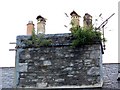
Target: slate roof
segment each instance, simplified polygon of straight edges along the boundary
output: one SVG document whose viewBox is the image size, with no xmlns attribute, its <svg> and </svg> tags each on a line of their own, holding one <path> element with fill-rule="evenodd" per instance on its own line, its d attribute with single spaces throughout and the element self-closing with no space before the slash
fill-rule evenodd
<svg viewBox="0 0 120 90">
<path fill-rule="evenodd" d="M 79 90 L 120 90 L 120 81 L 117 81 L 118 71 L 118 64 L 116 63 L 111 63 L 113 64 L 107 63 L 109 64 L 103 64 L 103 77 L 104 81 L 103 88 L 89 89 L 76 89 Z M 1 74 L 0 79 L 0 89 L 3 88 L 13 88 L 14 86 L 14 76 L 15 72 L 14 74 L 15 68 L 13 67 L 1 67 L 0 70 L 0 76 Z M 75 89 L 68 89 L 71 90 L 77 90 Z"/>
</svg>

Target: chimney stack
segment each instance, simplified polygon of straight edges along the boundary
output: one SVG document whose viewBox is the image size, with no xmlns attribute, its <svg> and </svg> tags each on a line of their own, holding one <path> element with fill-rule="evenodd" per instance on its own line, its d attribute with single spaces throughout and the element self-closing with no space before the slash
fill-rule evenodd
<svg viewBox="0 0 120 90">
<path fill-rule="evenodd" d="M 32 35 L 32 31 L 34 30 L 34 26 L 33 21 L 29 21 L 27 25 L 27 35 Z"/>
<path fill-rule="evenodd" d="M 78 19 L 82 16 L 78 15 L 74 10 L 70 13 L 71 17 L 71 21 L 72 27 L 76 27 L 80 26 L 79 21 L 80 23 L 80 19 Z"/>
<path fill-rule="evenodd" d="M 39 33 L 45 34 L 45 31 L 46 19 L 40 15 L 38 16 L 37 16 L 36 20 L 37 18 L 37 34 L 41 34 Z"/>
<path fill-rule="evenodd" d="M 83 26 L 86 28 L 90 28 L 92 25 L 92 16 L 90 14 L 86 13 L 85 14 L 83 18 Z"/>
</svg>

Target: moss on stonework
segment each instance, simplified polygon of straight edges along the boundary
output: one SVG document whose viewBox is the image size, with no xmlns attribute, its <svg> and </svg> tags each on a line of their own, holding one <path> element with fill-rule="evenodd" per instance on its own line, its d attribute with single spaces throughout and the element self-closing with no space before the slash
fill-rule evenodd
<svg viewBox="0 0 120 90">
<path fill-rule="evenodd" d="M 31 47 L 35 47 L 48 46 L 51 44 L 51 40 L 49 39 L 47 40 L 44 36 L 44 34 L 40 34 L 39 36 L 36 35 L 34 29 L 32 32 L 32 35 L 30 39 L 26 40 L 24 40 L 24 44 L 27 46 Z"/>
<path fill-rule="evenodd" d="M 96 42 L 101 42 L 102 41 L 101 34 L 102 36 L 101 32 L 93 30 L 92 26 L 91 28 L 83 28 L 79 27 L 75 27 L 70 29 L 72 29 L 72 34 L 74 38 L 72 42 L 72 46 L 74 47 L 82 45 L 91 44 L 92 44 Z"/>
</svg>

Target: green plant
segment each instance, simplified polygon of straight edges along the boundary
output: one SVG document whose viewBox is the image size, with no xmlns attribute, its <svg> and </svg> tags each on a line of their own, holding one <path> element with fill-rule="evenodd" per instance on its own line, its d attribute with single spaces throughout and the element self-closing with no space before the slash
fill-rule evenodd
<svg viewBox="0 0 120 90">
<path fill-rule="evenodd" d="M 25 42 L 24 43 L 28 46 L 38 47 L 43 46 L 49 46 L 51 44 L 52 40 L 48 39 L 48 41 L 44 36 L 44 34 L 40 34 L 38 37 L 35 33 L 35 30 L 33 30 L 32 33 L 32 35 L 30 39 L 29 40 L 25 40 Z"/>
<path fill-rule="evenodd" d="M 101 35 L 101 33 L 97 31 L 94 31 L 93 28 L 94 27 L 88 28 L 74 27 L 72 27 L 72 34 L 74 38 L 73 42 L 72 40 L 72 45 L 73 47 L 87 44 L 92 44 L 97 41 L 101 41 L 102 40 Z"/>
</svg>

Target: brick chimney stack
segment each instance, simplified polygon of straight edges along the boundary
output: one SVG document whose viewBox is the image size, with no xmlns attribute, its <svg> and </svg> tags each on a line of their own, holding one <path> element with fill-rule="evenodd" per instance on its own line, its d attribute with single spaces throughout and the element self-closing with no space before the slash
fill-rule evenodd
<svg viewBox="0 0 120 90">
<path fill-rule="evenodd" d="M 29 21 L 27 25 L 27 35 L 32 35 L 32 31 L 34 30 L 34 26 L 33 21 Z"/>
</svg>

